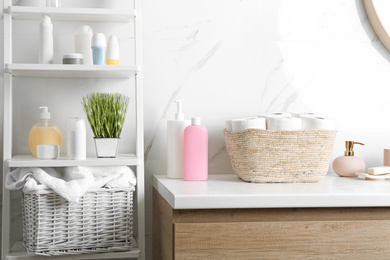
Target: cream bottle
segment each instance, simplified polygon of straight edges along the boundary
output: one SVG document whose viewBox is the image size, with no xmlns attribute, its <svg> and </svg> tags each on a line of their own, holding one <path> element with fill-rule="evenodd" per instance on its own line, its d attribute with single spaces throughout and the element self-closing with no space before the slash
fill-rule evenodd
<svg viewBox="0 0 390 260">
<path fill-rule="evenodd" d="M 186 181 L 204 181 L 208 179 L 208 132 L 206 127 L 201 125 L 201 121 L 199 117 L 193 117 L 190 126 L 186 127 L 184 134 L 184 159 L 183 163 L 184 179 Z"/>
<path fill-rule="evenodd" d="M 357 177 L 356 172 L 365 172 L 366 165 L 365 164 L 364 160 L 359 157 L 355 156 L 354 157 L 354 152 L 353 150 L 354 144 L 364 145 L 363 143 L 351 141 L 347 141 L 345 142 L 346 148 L 345 155 L 343 156 L 337 157 L 333 162 L 332 167 L 336 174 L 337 174 L 342 177 Z"/>
<path fill-rule="evenodd" d="M 39 57 L 39 63 L 42 64 L 52 64 L 53 62 L 53 57 L 54 53 L 53 48 L 53 25 L 49 16 L 45 15 L 44 15 L 41 21 L 40 26 L 40 36 Z"/>
<path fill-rule="evenodd" d="M 109 65 L 119 65 L 120 59 L 119 49 L 119 45 L 117 37 L 114 35 L 110 35 L 108 41 L 106 52 L 106 64 Z"/>
<path fill-rule="evenodd" d="M 184 138 L 184 130 L 190 123 L 189 121 L 184 119 L 184 115 L 182 109 L 183 100 L 178 100 L 174 101 L 177 105 L 177 111 L 175 115 L 175 120 L 167 120 L 167 174 L 168 178 L 183 178 L 183 160 Z"/>
<path fill-rule="evenodd" d="M 41 110 L 40 117 L 40 122 L 32 127 L 29 134 L 29 144 L 30 150 L 35 157 L 37 156 L 37 145 L 59 145 L 61 150 L 62 144 L 62 135 L 60 129 L 55 125 L 50 122 L 50 114 L 48 111 L 48 107 L 44 106 L 38 108 Z"/>
<path fill-rule="evenodd" d="M 73 121 L 72 122 L 70 132 L 70 159 L 75 160 L 85 160 L 86 158 L 86 129 L 84 120 L 78 118 Z"/>
</svg>

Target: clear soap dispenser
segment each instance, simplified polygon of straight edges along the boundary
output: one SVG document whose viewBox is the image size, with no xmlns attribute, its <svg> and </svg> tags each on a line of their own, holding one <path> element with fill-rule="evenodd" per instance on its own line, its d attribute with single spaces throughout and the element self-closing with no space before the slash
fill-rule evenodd
<svg viewBox="0 0 390 260">
<path fill-rule="evenodd" d="M 62 144 L 62 135 L 59 127 L 55 125 L 50 122 L 50 114 L 48 111 L 48 107 L 43 106 L 38 108 L 41 110 L 40 117 L 40 122 L 32 127 L 30 131 L 29 138 L 29 144 L 30 150 L 35 157 L 37 156 L 37 145 L 59 145 L 61 150 Z"/>
<path fill-rule="evenodd" d="M 353 152 L 354 144 L 364 145 L 363 143 L 351 141 L 347 141 L 345 142 L 346 148 L 345 155 L 343 156 L 337 157 L 333 162 L 332 166 L 335 173 L 342 177 L 356 177 L 356 172 L 365 172 L 366 165 L 365 164 L 364 160 L 359 157 L 355 156 L 354 155 L 354 150 Z"/>
</svg>

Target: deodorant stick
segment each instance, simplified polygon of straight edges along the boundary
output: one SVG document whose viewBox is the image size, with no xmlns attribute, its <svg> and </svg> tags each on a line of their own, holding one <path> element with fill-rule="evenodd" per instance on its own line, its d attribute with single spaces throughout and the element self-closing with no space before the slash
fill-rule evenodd
<svg viewBox="0 0 390 260">
<path fill-rule="evenodd" d="M 105 57 L 106 51 L 106 39 L 103 33 L 97 33 L 95 34 L 94 34 L 91 41 L 91 45 L 93 58 L 93 64 L 96 65 L 105 65 L 106 63 Z"/>
</svg>

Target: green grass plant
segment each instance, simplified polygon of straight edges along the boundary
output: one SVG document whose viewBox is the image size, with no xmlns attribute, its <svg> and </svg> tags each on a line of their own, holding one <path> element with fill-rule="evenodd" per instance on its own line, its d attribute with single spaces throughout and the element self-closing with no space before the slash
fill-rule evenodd
<svg viewBox="0 0 390 260">
<path fill-rule="evenodd" d="M 125 117 L 127 110 L 129 102 L 129 97 L 125 95 L 118 93 L 91 93 L 86 96 L 82 98 L 82 104 L 93 133 L 96 138 L 119 138 L 124 124 Z"/>
</svg>

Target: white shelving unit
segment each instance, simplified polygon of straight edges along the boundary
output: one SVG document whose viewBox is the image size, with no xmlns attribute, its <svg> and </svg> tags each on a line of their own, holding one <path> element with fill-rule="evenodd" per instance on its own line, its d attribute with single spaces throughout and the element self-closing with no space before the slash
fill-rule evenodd
<svg viewBox="0 0 390 260">
<path fill-rule="evenodd" d="M 103 166 L 128 165 L 136 168 L 137 182 L 134 205 L 136 214 L 135 218 L 136 234 L 133 242 L 134 248 L 127 252 L 123 252 L 54 256 L 50 259 L 124 259 L 135 258 L 145 260 L 145 221 L 144 170 L 143 115 L 143 100 L 141 51 L 141 33 L 140 14 L 135 12 L 140 10 L 140 0 L 134 0 L 134 10 L 89 8 L 51 8 L 12 6 L 11 0 L 4 0 L 4 6 L 4 108 L 3 121 L 4 126 L 3 137 L 3 184 L 6 175 L 13 167 L 56 167 L 79 166 Z M 134 78 L 135 86 L 134 90 L 136 130 L 135 128 L 136 148 L 135 154 L 120 154 L 115 158 L 98 158 L 91 156 L 84 160 L 70 160 L 64 156 L 54 160 L 40 160 L 30 155 L 12 154 L 12 123 L 13 117 L 12 110 L 13 96 L 13 77 L 44 78 Z M 98 65 L 27 64 L 14 64 L 12 58 L 12 20 L 28 20 L 41 19 L 43 14 L 49 15 L 53 21 L 57 20 L 64 21 L 117 22 L 134 23 L 134 42 L 135 64 L 114 66 Z M 10 191 L 3 187 L 2 222 L 2 260 L 11 259 L 47 259 L 47 257 L 33 256 L 28 255 L 20 240 L 11 245 L 10 238 L 11 229 L 10 224 Z"/>
</svg>

